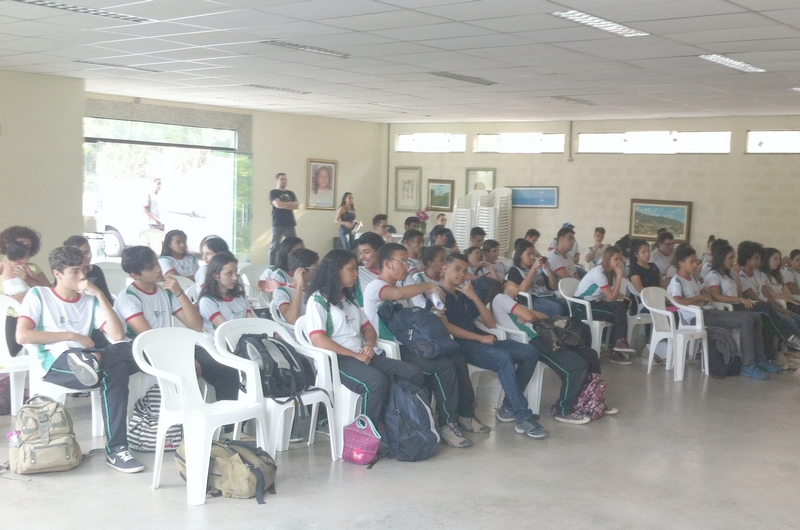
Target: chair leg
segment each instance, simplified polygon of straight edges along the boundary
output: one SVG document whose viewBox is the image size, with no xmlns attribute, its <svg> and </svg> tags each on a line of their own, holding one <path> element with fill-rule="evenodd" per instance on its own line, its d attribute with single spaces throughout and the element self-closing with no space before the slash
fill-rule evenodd
<svg viewBox="0 0 800 530">
<path fill-rule="evenodd" d="M 706 375 L 710 375 L 709 364 L 709 349 L 708 340 L 707 336 L 702 338 L 702 370 Z"/>
<path fill-rule="evenodd" d="M 310 426 L 308 438 L 308 446 L 312 445 L 315 441 L 316 430 L 316 426 L 318 415 L 319 410 L 320 402 L 317 402 L 312 405 L 312 410 L 310 418 Z M 329 422 L 330 426 L 330 407 L 326 407 L 326 411 L 328 414 Z"/>
<path fill-rule="evenodd" d="M 273 427 L 276 439 L 276 451 L 287 451 L 289 447 L 289 440 L 292 426 L 295 416 L 295 411 L 296 405 L 284 408 L 283 408 L 277 416 L 277 421 L 273 420 Z"/>
<path fill-rule="evenodd" d="M 543 362 L 538 362 L 535 371 L 525 391 L 527 402 L 528 400 L 529 407 L 534 414 L 540 414 L 541 396 L 545 366 Z"/>
<path fill-rule="evenodd" d="M 185 423 L 184 426 L 186 466 L 187 498 L 188 505 L 200 505 L 205 504 L 208 479 L 209 464 L 213 431 L 206 429 L 206 425 L 192 425 Z"/>
<path fill-rule="evenodd" d="M 18 372 L 12 372 L 9 374 L 10 380 L 10 407 L 12 416 L 16 416 L 24 401 L 25 378 L 28 373 L 27 371 L 20 371 Z"/>
<path fill-rule="evenodd" d="M 683 381 L 685 366 L 687 340 L 681 335 L 675 342 L 676 347 L 673 353 L 674 371 L 674 381 Z"/>
<path fill-rule="evenodd" d="M 92 436 L 97 437 L 102 437 L 104 434 L 104 430 L 101 398 L 99 390 L 91 390 L 90 394 L 92 413 Z"/>
<path fill-rule="evenodd" d="M 152 488 L 157 489 L 160 485 L 161 472 L 163 464 L 164 448 L 167 432 L 170 426 L 171 425 L 165 425 L 159 422 L 156 437 L 155 454 L 153 476 Z M 187 436 L 187 435 L 185 428 L 183 435 L 185 441 Z"/>
<path fill-rule="evenodd" d="M 333 433 L 341 431 L 343 432 L 342 428 L 338 423 L 336 412 L 332 406 L 326 404 L 326 409 L 328 420 L 329 435 L 330 441 L 332 460 L 335 461 L 342 456 L 342 448 L 338 445 L 339 441 L 337 437 L 332 434 Z M 312 433 L 315 432 L 316 419 L 311 426 Z M 318 408 L 319 403 L 315 404 Z"/>
</svg>

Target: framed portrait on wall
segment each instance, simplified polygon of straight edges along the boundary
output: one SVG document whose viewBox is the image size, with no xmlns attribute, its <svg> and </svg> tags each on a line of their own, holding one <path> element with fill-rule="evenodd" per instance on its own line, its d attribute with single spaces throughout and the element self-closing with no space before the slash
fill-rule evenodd
<svg viewBox="0 0 800 530">
<path fill-rule="evenodd" d="M 466 186 L 465 195 L 477 190 L 483 190 L 490 192 L 495 188 L 496 169 L 492 168 L 466 168 Z"/>
<path fill-rule="evenodd" d="M 422 182 L 422 167 L 396 167 L 395 211 L 399 211 L 416 212 L 421 210 Z"/>
<path fill-rule="evenodd" d="M 336 195 L 337 161 L 328 160 L 308 159 L 308 176 L 306 200 L 306 209 L 312 209 L 333 210 L 337 208 Z"/>
<path fill-rule="evenodd" d="M 692 209 L 692 202 L 678 201 L 670 201 L 639 199 L 631 199 L 631 207 L 629 232 L 631 237 L 648 240 L 656 240 L 658 228 L 664 228 L 673 233 L 676 244 L 690 241 Z"/>
<path fill-rule="evenodd" d="M 428 205 L 431 211 L 453 212 L 454 199 L 453 194 L 455 180 L 428 179 Z"/>
<path fill-rule="evenodd" d="M 559 202 L 559 190 L 558 186 L 550 187 L 530 186 L 522 187 L 508 186 L 512 191 L 512 208 L 558 208 Z"/>
</svg>

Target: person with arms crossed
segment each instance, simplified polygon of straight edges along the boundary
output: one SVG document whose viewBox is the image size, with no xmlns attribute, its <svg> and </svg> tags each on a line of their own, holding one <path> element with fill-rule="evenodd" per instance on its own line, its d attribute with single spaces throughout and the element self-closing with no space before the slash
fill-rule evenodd
<svg viewBox="0 0 800 530">
<path fill-rule="evenodd" d="M 296 237 L 296 222 L 294 214 L 294 210 L 299 209 L 299 202 L 294 192 L 287 189 L 288 180 L 285 173 L 278 173 L 276 176 L 276 185 L 275 189 L 271 190 L 269 200 L 273 207 L 272 212 L 272 240 L 269 257 L 270 264 L 274 264 L 278 245 L 285 237 Z"/>
</svg>

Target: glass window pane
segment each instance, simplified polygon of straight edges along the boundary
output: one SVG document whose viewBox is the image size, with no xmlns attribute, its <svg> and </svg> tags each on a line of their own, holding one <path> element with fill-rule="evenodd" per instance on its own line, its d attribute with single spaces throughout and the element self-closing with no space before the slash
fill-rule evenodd
<svg viewBox="0 0 800 530">
<path fill-rule="evenodd" d="M 764 153 L 783 154 L 800 153 L 800 131 L 749 131 L 747 134 L 747 140 L 746 153 Z"/>
<path fill-rule="evenodd" d="M 113 140 L 146 141 L 146 142 L 234 149 L 236 148 L 236 131 L 230 130 L 184 126 L 144 122 L 85 117 L 84 122 L 84 136 L 88 138 L 97 138 Z"/>
<path fill-rule="evenodd" d="M 466 134 L 432 133 L 416 133 L 412 134 L 397 134 L 395 152 L 439 153 L 458 152 L 466 152 Z"/>
</svg>

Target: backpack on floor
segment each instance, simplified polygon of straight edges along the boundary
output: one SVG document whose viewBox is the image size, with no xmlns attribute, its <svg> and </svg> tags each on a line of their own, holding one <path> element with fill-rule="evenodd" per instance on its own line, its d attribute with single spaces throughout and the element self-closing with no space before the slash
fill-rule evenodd
<svg viewBox="0 0 800 530">
<path fill-rule="evenodd" d="M 261 383 L 265 397 L 269 397 L 281 404 L 295 401 L 302 416 L 306 411 L 299 394 L 313 387 L 316 380 L 316 373 L 309 359 L 296 351 L 292 345 L 278 337 L 273 337 L 267 334 L 243 334 L 240 339 L 235 350 L 234 354 L 257 363 L 261 371 Z M 281 402 L 277 398 L 288 398 Z M 249 382 L 243 381 L 244 386 Z"/>
<path fill-rule="evenodd" d="M 156 443 L 161 403 L 161 395 L 160 388 L 156 383 L 144 395 L 136 401 L 128 428 L 128 444 L 130 449 L 142 452 L 154 452 L 156 448 Z M 165 451 L 175 451 L 182 441 L 182 425 L 172 425 L 167 431 L 164 448 Z"/>
<path fill-rule="evenodd" d="M 82 460 L 81 448 L 75 438 L 71 417 L 64 406 L 48 397 L 36 395 L 26 401 L 16 416 L 16 432 L 18 432 L 18 441 L 10 439 L 9 464 L 11 471 L 18 474 L 29 474 L 56 471 L 65 471 L 76 467 Z"/>
<path fill-rule="evenodd" d="M 593 374 L 588 374 L 585 382 L 577 400 L 575 406 L 575 411 L 594 420 L 598 419 L 603 415 L 606 405 L 604 395 L 606 388 L 606 383 L 600 374 L 595 373 Z"/>
<path fill-rule="evenodd" d="M 235 441 L 226 439 L 221 441 L 212 441 L 210 461 L 208 475 L 207 493 L 213 496 L 220 496 L 232 498 L 250 498 L 255 497 L 259 504 L 264 504 L 264 492 L 275 493 L 274 485 L 277 467 L 272 457 L 265 451 L 255 446 L 254 442 Z M 181 478 L 186 481 L 185 443 L 181 443 L 174 456 Z"/>
<path fill-rule="evenodd" d="M 389 447 L 392 454 L 398 461 L 418 461 L 426 459 L 434 454 L 441 440 L 435 424 L 427 395 L 422 389 L 406 381 L 398 381 L 391 385 L 385 416 L 386 434 Z"/>
<path fill-rule="evenodd" d="M 730 376 L 736 376 L 740 374 L 742 369 L 742 362 L 739 348 L 730 330 L 714 326 L 707 326 L 706 329 L 708 336 L 709 356 L 709 372 L 712 377 L 717 378 L 722 378 Z M 728 362 L 724 362 L 727 356 Z"/>
<path fill-rule="evenodd" d="M 384 303 L 378 311 L 379 319 L 394 336 L 399 343 L 407 347 L 413 352 L 426 359 L 435 359 L 459 349 L 458 343 L 453 340 L 441 319 L 430 311 L 417 307 L 404 307 L 398 303 Z"/>
</svg>

